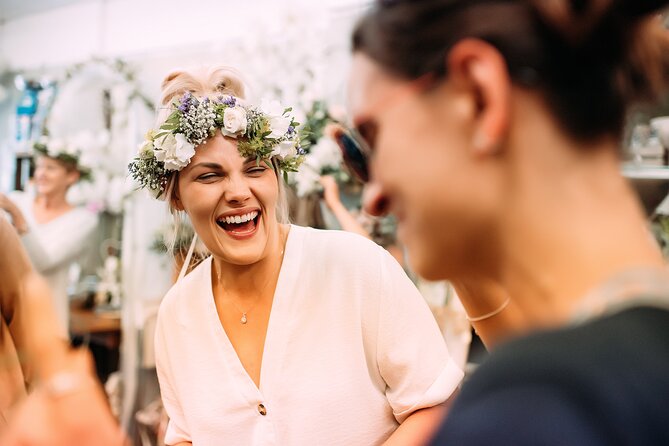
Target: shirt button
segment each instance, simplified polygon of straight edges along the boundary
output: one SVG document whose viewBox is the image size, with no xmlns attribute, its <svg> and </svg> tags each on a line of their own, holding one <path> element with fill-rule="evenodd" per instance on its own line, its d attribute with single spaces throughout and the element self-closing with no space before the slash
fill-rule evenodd
<svg viewBox="0 0 669 446">
<path fill-rule="evenodd" d="M 267 413 L 266 407 L 261 403 L 262 404 L 258 404 L 257 408 L 260 415 L 265 416 Z"/>
</svg>

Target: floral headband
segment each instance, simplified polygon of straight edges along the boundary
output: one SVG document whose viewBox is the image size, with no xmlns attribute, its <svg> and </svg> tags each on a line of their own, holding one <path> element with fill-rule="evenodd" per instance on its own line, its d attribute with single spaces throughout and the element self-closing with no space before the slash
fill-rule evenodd
<svg viewBox="0 0 669 446">
<path fill-rule="evenodd" d="M 164 193 L 171 175 L 187 166 L 194 155 L 196 147 L 215 135 L 218 130 L 225 136 L 238 139 L 238 151 L 243 158 L 255 157 L 258 163 L 263 162 L 272 167 L 270 159 L 275 158 L 284 175 L 288 172 L 295 172 L 303 161 L 305 152 L 300 146 L 300 140 L 297 130 L 298 123 L 289 114 L 290 108 L 284 109 L 277 101 L 265 102 L 258 108 L 246 106 L 241 100 L 233 96 L 220 96 L 216 99 L 198 98 L 186 92 L 180 99 L 172 103 L 171 108 L 172 112 L 159 128 L 148 133 L 147 138 L 139 147 L 139 154 L 129 165 L 129 172 L 142 188 L 149 189 L 159 199 Z"/>
<path fill-rule="evenodd" d="M 38 141 L 33 144 L 33 151 L 38 154 L 50 158 L 58 160 L 67 164 L 74 165 L 80 174 L 80 181 L 92 181 L 92 170 L 81 163 L 82 151 L 80 148 L 68 143 L 64 140 L 43 136 Z"/>
</svg>

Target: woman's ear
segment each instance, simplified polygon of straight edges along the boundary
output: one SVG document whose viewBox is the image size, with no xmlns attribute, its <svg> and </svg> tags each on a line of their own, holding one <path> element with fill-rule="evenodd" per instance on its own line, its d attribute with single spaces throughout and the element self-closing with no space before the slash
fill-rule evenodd
<svg viewBox="0 0 669 446">
<path fill-rule="evenodd" d="M 172 196 L 171 201 L 171 206 L 175 209 L 179 211 L 183 211 L 185 210 L 181 201 L 178 195 L 178 193 L 176 193 Z"/>
<path fill-rule="evenodd" d="M 477 155 L 487 155 L 494 154 L 499 151 L 509 126 L 511 106 L 510 102 L 511 82 L 506 63 L 500 52 L 493 46 L 483 40 L 470 38 L 462 40 L 453 47 L 447 57 L 447 70 L 450 78 L 471 94 L 471 99 L 474 104 L 474 110 L 471 147 Z"/>
<path fill-rule="evenodd" d="M 179 211 L 183 211 L 185 210 L 182 203 L 180 199 L 178 188 L 176 184 L 174 186 L 174 191 L 171 195 L 170 200 L 172 208 L 177 210 Z"/>
<path fill-rule="evenodd" d="M 171 210 L 184 211 L 183 203 L 180 198 L 179 189 L 179 172 L 177 172 L 168 179 L 166 188 L 164 192 L 166 199 L 168 202 Z"/>
<path fill-rule="evenodd" d="M 81 174 L 77 169 L 69 171 L 67 173 L 66 179 L 67 178 L 68 187 L 72 186 L 78 182 L 81 176 Z"/>
</svg>

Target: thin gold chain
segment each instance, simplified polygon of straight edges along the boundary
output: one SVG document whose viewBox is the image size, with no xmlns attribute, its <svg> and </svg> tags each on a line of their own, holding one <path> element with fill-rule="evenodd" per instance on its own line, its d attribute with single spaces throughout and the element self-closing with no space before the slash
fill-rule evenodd
<svg viewBox="0 0 669 446">
<path fill-rule="evenodd" d="M 271 281 L 273 276 L 270 277 L 261 289 L 256 300 L 251 307 L 244 311 L 235 303 L 233 299 L 230 299 L 230 301 L 233 305 L 242 315 L 240 320 L 241 324 L 246 324 L 248 320 L 246 315 L 251 312 L 257 305 L 262 297 L 262 293 L 264 292 Z M 286 236 L 283 244 L 284 246 L 279 255 L 280 260 L 279 265 L 279 275 L 280 273 L 283 255 L 285 251 L 285 245 L 287 241 L 287 236 Z M 219 266 L 217 269 L 217 278 L 220 286 L 221 274 L 221 269 Z M 221 292 L 225 291 L 221 286 Z"/>
</svg>

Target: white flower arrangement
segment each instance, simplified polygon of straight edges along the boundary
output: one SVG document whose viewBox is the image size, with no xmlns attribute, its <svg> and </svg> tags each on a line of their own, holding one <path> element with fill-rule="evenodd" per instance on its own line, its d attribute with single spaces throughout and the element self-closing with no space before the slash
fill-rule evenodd
<svg viewBox="0 0 669 446">
<path fill-rule="evenodd" d="M 163 137 L 157 138 L 153 141 L 155 159 L 159 161 L 163 162 L 166 170 L 180 170 L 186 166 L 195 153 L 195 146 L 188 142 L 184 134 L 180 133 L 175 134 L 169 133 Z M 147 156 L 146 151 L 143 156 Z"/>
<path fill-rule="evenodd" d="M 311 147 L 310 151 L 305 157 L 303 167 L 300 172 L 294 175 L 293 179 L 298 197 L 303 197 L 321 190 L 320 177 L 324 175 L 341 173 L 340 167 L 342 162 L 341 151 L 335 142 L 328 136 L 323 136 L 316 144 Z"/>
<path fill-rule="evenodd" d="M 187 166 L 194 155 L 197 147 L 219 131 L 225 136 L 238 139 L 238 150 L 242 157 L 255 157 L 259 163 L 264 162 L 271 166 L 270 158 L 276 159 L 280 168 L 284 173 L 295 172 L 303 161 L 305 152 L 300 145 L 300 138 L 297 131 L 298 124 L 289 113 L 292 109 L 282 107 L 277 101 L 265 102 L 258 108 L 246 106 L 235 96 L 221 96 L 215 99 L 194 97 L 191 93 L 186 93 L 171 105 L 171 114 L 159 128 L 148 133 L 147 138 L 139 147 L 137 156 L 129 165 L 129 172 L 142 188 L 149 189 L 157 198 L 161 198 L 165 191 L 169 177 Z"/>
</svg>

